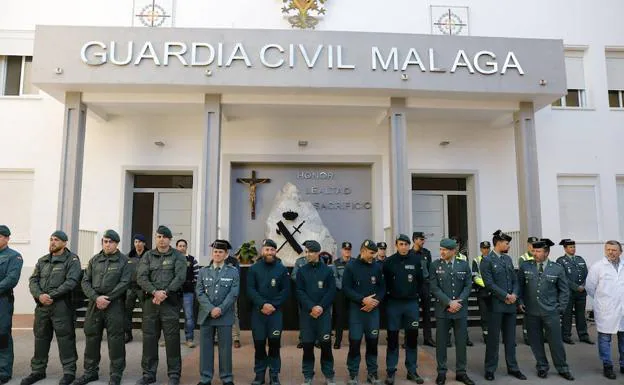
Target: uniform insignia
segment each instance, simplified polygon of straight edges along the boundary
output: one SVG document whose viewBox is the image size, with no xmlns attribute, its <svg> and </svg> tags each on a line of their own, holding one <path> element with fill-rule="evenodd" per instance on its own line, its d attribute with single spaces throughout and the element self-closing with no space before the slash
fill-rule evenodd
<svg viewBox="0 0 624 385">
<path fill-rule="evenodd" d="M 415 270 L 415 266 L 413 265 L 405 265 L 404 269 L 405 268 L 407 270 Z"/>
<path fill-rule="evenodd" d="M 322 281 L 318 281 L 318 288 L 321 289 L 323 288 L 324 284 L 324 282 Z"/>
<path fill-rule="evenodd" d="M 162 265 L 166 265 L 170 264 L 168 260 L 164 260 L 162 264 Z"/>
<path fill-rule="evenodd" d="M 128 264 L 130 264 L 135 263 L 131 260 L 128 260 Z"/>
<path fill-rule="evenodd" d="M 412 327 L 418 327 L 418 321 L 413 321 L 411 324 Z"/>
<path fill-rule="evenodd" d="M 273 278 L 271 280 L 271 285 L 272 287 L 276 287 L 276 280 L 277 279 Z"/>
<path fill-rule="evenodd" d="M 377 330 L 372 330 L 371 333 L 373 335 L 378 335 L 379 331 Z"/>
<path fill-rule="evenodd" d="M 407 278 L 408 280 L 408 282 L 413 282 L 413 276 L 412 274 L 408 274 Z"/>
<path fill-rule="evenodd" d="M 376 276 L 371 276 L 371 282 L 373 285 L 376 284 L 377 281 Z"/>
<path fill-rule="evenodd" d="M 325 334 L 323 337 L 324 338 L 322 339 L 326 341 L 330 339 L 330 335 L 329 334 Z"/>
<path fill-rule="evenodd" d="M 186 265 L 188 266 L 186 267 L 190 266 L 190 262 L 187 261 Z"/>
<path fill-rule="evenodd" d="M 277 336 L 279 336 L 281 332 L 278 330 L 274 330 L 272 333 L 272 335 Z"/>
</svg>

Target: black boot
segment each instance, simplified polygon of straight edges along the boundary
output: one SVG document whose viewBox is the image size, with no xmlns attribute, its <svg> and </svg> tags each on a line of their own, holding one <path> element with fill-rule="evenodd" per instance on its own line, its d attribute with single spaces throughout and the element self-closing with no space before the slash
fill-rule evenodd
<svg viewBox="0 0 624 385">
<path fill-rule="evenodd" d="M 604 365 L 603 368 L 603 373 L 604 377 L 605 377 L 612 380 L 616 379 L 616 376 L 614 372 L 613 367 L 612 365 Z"/>
<path fill-rule="evenodd" d="M 261 373 L 256 373 L 255 376 L 254 380 L 251 383 L 251 385 L 260 385 L 265 384 L 265 373 L 263 372 Z"/>
</svg>

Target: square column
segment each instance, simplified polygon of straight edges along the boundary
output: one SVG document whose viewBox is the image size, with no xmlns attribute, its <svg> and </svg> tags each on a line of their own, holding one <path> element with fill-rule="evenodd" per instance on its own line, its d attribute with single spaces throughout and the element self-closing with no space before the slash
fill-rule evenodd
<svg viewBox="0 0 624 385">
<path fill-rule="evenodd" d="M 392 231 L 395 236 L 401 233 L 411 236 L 412 225 L 411 176 L 408 167 L 407 117 L 406 102 L 404 98 L 391 98 L 391 107 L 389 110 L 389 131 L 390 185 L 391 196 L 390 203 Z"/>
<path fill-rule="evenodd" d="M 521 237 L 519 241 L 523 246 L 528 236 L 542 237 L 542 231 L 541 208 L 540 197 L 536 134 L 534 120 L 534 105 L 530 102 L 521 102 L 519 110 L 514 115 L 514 128 L 519 206 L 520 231 Z"/>
<path fill-rule="evenodd" d="M 57 215 L 57 228 L 66 232 L 69 238 L 69 245 L 76 253 L 78 246 L 79 222 L 81 203 L 81 195 L 86 125 L 86 107 L 82 102 L 80 92 L 66 92 L 65 97 L 65 107 L 60 177 L 59 196 Z"/>
<path fill-rule="evenodd" d="M 210 257 L 210 244 L 218 237 L 219 199 L 219 190 L 221 147 L 221 106 L 220 95 L 205 95 L 204 112 L 203 144 L 202 159 L 200 170 L 201 175 L 199 189 L 201 193 L 200 224 L 200 231 L 199 258 Z M 199 263 L 207 263 L 207 260 L 203 261 Z"/>
</svg>

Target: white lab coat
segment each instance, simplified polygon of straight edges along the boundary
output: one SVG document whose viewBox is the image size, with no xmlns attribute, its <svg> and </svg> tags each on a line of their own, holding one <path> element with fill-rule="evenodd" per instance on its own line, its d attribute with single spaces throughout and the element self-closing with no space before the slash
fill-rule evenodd
<svg viewBox="0 0 624 385">
<path fill-rule="evenodd" d="M 624 331 L 624 258 L 620 258 L 620 262 L 618 272 L 604 256 L 602 259 L 591 266 L 586 281 L 586 291 L 594 299 L 593 307 L 596 324 L 598 332 L 609 334 L 614 334 L 620 331 Z"/>
</svg>

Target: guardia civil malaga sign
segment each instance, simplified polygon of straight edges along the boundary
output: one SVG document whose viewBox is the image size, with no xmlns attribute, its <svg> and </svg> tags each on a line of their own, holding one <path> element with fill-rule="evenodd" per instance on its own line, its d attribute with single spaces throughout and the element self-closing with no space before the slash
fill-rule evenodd
<svg viewBox="0 0 624 385">
<path fill-rule="evenodd" d="M 496 74 L 504 75 L 509 71 L 514 71 L 520 75 L 526 74 L 514 51 L 507 51 L 502 58 L 490 50 L 485 49 L 475 52 L 459 49 L 451 55 L 452 60 L 442 61 L 434 48 L 426 49 L 370 46 L 370 60 L 364 63 L 349 57 L 349 46 L 325 44 L 311 45 L 293 43 L 286 45 L 271 43 L 264 44 L 257 50 L 247 48 L 243 42 L 229 44 L 221 42 L 216 43 L 168 41 L 157 43 L 152 42 L 88 41 L 81 46 L 80 55 L 82 62 L 91 66 L 113 65 L 118 66 L 137 66 L 141 65 L 168 66 L 174 62 L 185 67 L 215 66 L 221 68 L 228 68 L 240 62 L 242 66 L 249 68 L 260 66 L 273 69 L 301 67 L 311 69 L 322 67 L 329 69 L 348 70 L 356 70 L 363 67 L 376 71 L 407 71 L 414 68 L 422 72 L 454 73 L 463 69 L 471 74 L 491 75 Z"/>
</svg>

